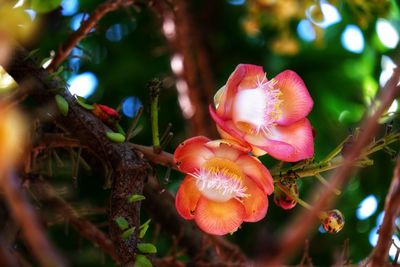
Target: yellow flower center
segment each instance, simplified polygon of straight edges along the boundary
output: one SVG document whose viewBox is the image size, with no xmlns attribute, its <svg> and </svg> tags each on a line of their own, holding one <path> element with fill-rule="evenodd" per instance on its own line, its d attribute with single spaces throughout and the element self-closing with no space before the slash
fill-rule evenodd
<svg viewBox="0 0 400 267">
<path fill-rule="evenodd" d="M 196 179 L 196 185 L 200 192 L 206 197 L 211 200 L 219 202 L 224 202 L 234 198 L 240 199 L 247 196 L 245 187 L 242 182 L 244 175 L 237 164 L 229 160 L 221 158 L 212 158 L 204 163 L 201 169 L 193 175 Z"/>
</svg>

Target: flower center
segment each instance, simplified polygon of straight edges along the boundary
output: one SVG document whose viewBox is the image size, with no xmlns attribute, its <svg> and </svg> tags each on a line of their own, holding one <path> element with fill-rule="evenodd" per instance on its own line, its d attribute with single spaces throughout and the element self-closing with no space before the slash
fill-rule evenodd
<svg viewBox="0 0 400 267">
<path fill-rule="evenodd" d="M 268 134 L 271 128 L 279 117 L 281 113 L 280 107 L 282 102 L 280 98 L 281 93 L 280 90 L 274 88 L 275 80 L 268 81 L 264 78 L 262 81 L 258 81 L 256 89 L 244 89 L 237 92 L 233 105 L 233 121 L 238 128 L 247 133 L 256 134 L 263 132 L 264 134 Z"/>
<path fill-rule="evenodd" d="M 234 162 L 221 158 L 213 158 L 204 163 L 201 169 L 194 174 L 192 174 L 196 179 L 196 185 L 200 192 L 206 197 L 211 200 L 219 202 L 224 202 L 229 200 L 232 198 L 237 198 L 239 199 L 248 196 L 245 192 L 247 188 L 241 183 L 244 175 L 238 166 Z"/>
</svg>

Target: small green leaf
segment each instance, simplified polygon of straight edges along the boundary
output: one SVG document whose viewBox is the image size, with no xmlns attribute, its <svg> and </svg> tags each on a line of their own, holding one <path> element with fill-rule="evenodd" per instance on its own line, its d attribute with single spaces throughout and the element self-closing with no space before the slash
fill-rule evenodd
<svg viewBox="0 0 400 267">
<path fill-rule="evenodd" d="M 126 230 L 122 233 L 122 238 L 125 240 L 129 239 L 132 235 L 134 232 L 136 228 L 135 227 L 131 227 L 133 228 L 130 228 Z"/>
<path fill-rule="evenodd" d="M 35 11 L 39 13 L 46 13 L 55 9 L 60 6 L 60 4 L 62 0 L 31 0 L 31 8 Z"/>
<path fill-rule="evenodd" d="M 107 138 L 114 142 L 119 143 L 123 143 L 125 140 L 125 136 L 123 134 L 119 133 L 111 132 L 107 132 L 106 134 Z"/>
<path fill-rule="evenodd" d="M 60 112 L 63 116 L 67 116 L 69 108 L 69 104 L 68 103 L 65 99 L 65 98 L 60 95 L 56 95 L 55 98 L 57 106 Z"/>
<path fill-rule="evenodd" d="M 86 99 L 80 96 L 76 96 L 76 100 L 79 105 L 84 108 L 88 110 L 93 110 L 94 108 L 94 106 L 90 104 L 88 104 L 86 103 Z"/>
<path fill-rule="evenodd" d="M 125 230 L 129 227 L 129 223 L 128 222 L 124 217 L 120 216 L 116 218 L 115 221 L 118 226 L 121 230 Z"/>
<path fill-rule="evenodd" d="M 146 256 L 142 255 L 137 255 L 136 258 L 135 262 L 134 267 L 152 267 L 152 263 L 150 261 Z"/>
<path fill-rule="evenodd" d="M 142 195 L 134 194 L 132 196 L 131 194 L 128 198 L 128 201 L 132 203 L 133 202 L 141 201 L 142 200 L 146 199 L 146 197 Z"/>
<path fill-rule="evenodd" d="M 31 58 L 36 54 L 38 53 L 40 49 L 38 48 L 36 49 L 35 49 L 29 52 L 28 54 L 24 59 L 24 61 Z"/>
<path fill-rule="evenodd" d="M 145 235 L 149 227 L 149 225 L 144 225 L 144 226 L 139 228 L 139 238 L 143 238 Z"/>
<path fill-rule="evenodd" d="M 136 245 L 138 246 L 137 247 L 140 252 L 145 253 L 157 253 L 157 247 L 150 243 L 140 243 Z"/>
<path fill-rule="evenodd" d="M 124 130 L 119 123 L 115 123 L 117 124 L 115 126 L 118 132 L 124 135 L 126 135 L 125 131 Z"/>
</svg>

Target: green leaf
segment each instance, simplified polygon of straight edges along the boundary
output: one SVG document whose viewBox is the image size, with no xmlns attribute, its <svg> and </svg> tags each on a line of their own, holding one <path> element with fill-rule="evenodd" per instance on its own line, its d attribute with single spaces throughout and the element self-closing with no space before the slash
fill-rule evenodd
<svg viewBox="0 0 400 267">
<path fill-rule="evenodd" d="M 88 110 L 93 110 L 94 108 L 94 106 L 90 104 L 88 104 L 86 103 L 86 99 L 80 96 L 76 96 L 78 95 L 74 96 L 76 97 L 76 100 L 79 105 L 84 108 Z"/>
<path fill-rule="evenodd" d="M 138 228 L 140 229 L 139 234 L 139 238 L 143 238 L 145 235 L 149 227 L 149 225 L 143 225 L 145 226 Z"/>
<path fill-rule="evenodd" d="M 129 239 L 132 235 L 134 232 L 136 228 L 135 227 L 131 227 L 133 228 L 130 228 L 126 230 L 122 233 L 122 238 L 125 240 Z"/>
<path fill-rule="evenodd" d="M 65 98 L 60 95 L 56 95 L 55 98 L 57 106 L 60 112 L 63 116 L 67 116 L 69 108 L 69 105 Z"/>
<path fill-rule="evenodd" d="M 135 262 L 134 267 L 152 267 L 152 263 L 150 261 L 146 256 L 142 255 L 137 255 L 136 258 Z"/>
<path fill-rule="evenodd" d="M 39 52 L 40 48 L 36 48 L 38 49 L 35 49 L 29 52 L 29 53 L 24 59 L 24 61 L 31 58 L 36 54 Z"/>
<path fill-rule="evenodd" d="M 136 245 L 138 246 L 137 247 L 140 252 L 145 253 L 157 253 L 157 247 L 150 243 L 140 243 Z"/>
<path fill-rule="evenodd" d="M 115 123 L 117 124 L 115 126 L 118 132 L 124 135 L 126 135 L 125 131 L 124 130 L 119 123 Z"/>
<path fill-rule="evenodd" d="M 125 140 L 125 136 L 123 134 L 119 133 L 111 132 L 107 132 L 106 135 L 108 139 L 114 142 L 119 143 L 123 143 Z"/>
<path fill-rule="evenodd" d="M 39 13 L 46 13 L 51 11 L 59 7 L 62 0 L 31 0 L 31 8 L 35 11 Z"/>
<path fill-rule="evenodd" d="M 120 216 L 116 218 L 115 221 L 118 226 L 121 230 L 125 230 L 129 227 L 129 223 L 128 222 L 124 217 Z"/>
<path fill-rule="evenodd" d="M 134 194 L 132 196 L 131 194 L 128 198 L 128 201 L 132 203 L 133 202 L 141 201 L 142 200 L 146 199 L 146 197 L 142 195 Z"/>
</svg>

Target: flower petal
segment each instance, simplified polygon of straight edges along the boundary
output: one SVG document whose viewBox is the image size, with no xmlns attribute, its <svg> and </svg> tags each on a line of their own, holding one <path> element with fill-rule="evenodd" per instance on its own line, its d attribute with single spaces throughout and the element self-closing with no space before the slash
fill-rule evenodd
<svg viewBox="0 0 400 267">
<path fill-rule="evenodd" d="M 207 233 L 215 235 L 224 235 L 236 231 L 243 221 L 245 215 L 245 211 L 244 207 L 238 200 L 234 199 L 224 202 L 218 202 L 212 201 L 204 197 L 201 197 L 197 204 L 195 215 L 195 220 L 200 229 Z"/>
<path fill-rule="evenodd" d="M 272 156 L 278 159 L 289 162 L 293 162 L 313 157 L 314 153 L 314 147 L 312 129 L 311 125 L 307 119 L 303 119 L 288 126 L 278 126 L 270 131 L 272 133 L 268 136 L 269 142 L 282 142 L 292 146 L 294 149 L 293 153 L 288 153 L 286 154 L 279 150 L 276 150 L 276 147 L 272 146 L 268 143 L 263 149 L 264 149 Z"/>
<path fill-rule="evenodd" d="M 248 146 L 244 147 L 239 143 L 233 140 L 223 139 L 219 139 L 221 140 L 214 140 L 207 143 L 206 144 L 207 147 L 211 149 L 214 153 L 216 158 L 217 157 L 218 157 L 234 161 L 241 155 L 249 153 L 251 151 L 251 147 Z"/>
<path fill-rule="evenodd" d="M 253 146 L 253 154 L 256 156 L 260 156 L 266 153 L 270 153 L 274 157 L 278 159 L 284 160 L 287 156 L 292 154 L 295 152 L 295 148 L 291 145 L 287 143 L 281 141 L 271 140 L 267 138 L 264 134 L 258 134 L 254 135 L 248 134 L 243 138 Z"/>
<path fill-rule="evenodd" d="M 197 137 L 190 138 L 181 143 L 176 149 L 174 153 L 174 161 L 180 170 L 185 173 L 193 173 L 200 168 L 203 163 L 208 159 L 212 157 L 214 153 L 204 145 L 211 140 L 203 136 L 195 136 Z"/>
<path fill-rule="evenodd" d="M 272 193 L 274 189 L 273 180 L 267 168 L 256 158 L 252 156 L 246 155 L 242 155 L 235 163 L 238 164 L 243 172 L 251 179 L 252 179 L 263 192 L 268 195 Z"/>
<path fill-rule="evenodd" d="M 244 134 L 241 132 L 234 126 L 232 121 L 230 120 L 225 121 L 215 112 L 214 108 L 210 105 L 209 107 L 209 111 L 211 116 L 216 123 L 217 125 L 217 127 L 221 128 L 224 132 L 228 133 L 232 138 L 233 139 L 242 143 L 243 141 Z"/>
<path fill-rule="evenodd" d="M 248 178 L 243 179 L 244 184 L 247 188 L 246 193 L 250 195 L 242 199 L 242 203 L 245 208 L 246 214 L 243 221 L 250 222 L 255 222 L 260 220 L 264 218 L 267 212 L 268 206 L 268 199 L 266 194 L 259 188 L 255 182 Z"/>
<path fill-rule="evenodd" d="M 175 200 L 175 205 L 178 212 L 182 217 L 188 220 L 193 219 L 198 201 L 201 196 L 201 194 L 197 188 L 196 183 L 196 179 L 188 174 L 184 179 L 177 192 Z"/>
<path fill-rule="evenodd" d="M 254 65 L 248 64 L 239 64 L 234 71 L 230 76 L 226 84 L 226 87 L 223 92 L 219 99 L 217 110 L 218 115 L 224 118 L 229 118 L 232 110 L 232 102 L 238 90 L 243 89 L 249 89 L 257 87 L 257 82 L 262 80 L 265 76 L 265 74 L 262 67 Z"/>
<path fill-rule="evenodd" d="M 290 70 L 286 70 L 278 74 L 274 79 L 278 82 L 273 86 L 279 89 L 282 93 L 280 98 L 284 101 L 280 105 L 282 114 L 277 121 L 278 124 L 283 125 L 288 125 L 306 117 L 312 109 L 313 105 L 313 101 L 301 77 L 294 72 Z"/>
</svg>

